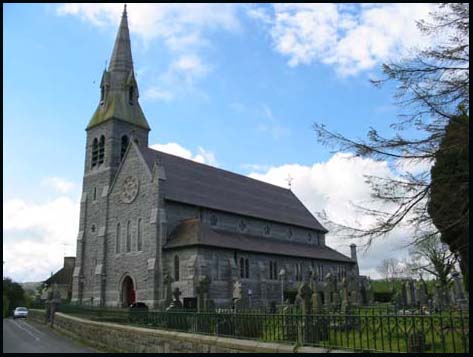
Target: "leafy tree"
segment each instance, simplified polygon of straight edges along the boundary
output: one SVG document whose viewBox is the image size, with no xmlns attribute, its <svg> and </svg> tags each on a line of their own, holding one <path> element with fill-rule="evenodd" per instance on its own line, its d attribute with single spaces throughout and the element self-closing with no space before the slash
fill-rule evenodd
<svg viewBox="0 0 473 357">
<path fill-rule="evenodd" d="M 442 241 L 448 244 L 450 248 L 460 259 L 460 266 L 465 278 L 465 283 L 469 282 L 467 278 L 469 255 L 468 249 L 469 215 L 469 171 L 469 136 L 468 117 L 465 112 L 449 122 L 446 128 L 446 132 L 436 156 L 436 161 L 431 170 L 431 193 L 428 205 L 428 211 L 435 225 L 441 233 Z"/>
<path fill-rule="evenodd" d="M 410 250 L 411 260 L 417 263 L 411 267 L 412 271 L 417 272 L 427 272 L 435 276 L 440 283 L 442 287 L 446 287 L 451 280 L 450 275 L 454 268 L 457 259 L 454 254 L 451 253 L 447 245 L 441 242 L 439 234 L 426 240 L 424 240 L 412 246 Z"/>
<path fill-rule="evenodd" d="M 447 227 L 454 227 L 449 232 L 468 232 L 468 195 L 452 194 L 448 200 L 435 199 L 435 189 L 447 196 L 450 187 L 454 187 L 458 181 L 458 172 L 450 173 L 439 164 L 441 174 L 437 176 L 434 172 L 430 178 L 430 168 L 436 159 L 441 161 L 449 155 L 457 155 L 456 151 L 444 150 L 449 144 L 442 145 L 447 132 L 458 121 L 467 125 L 469 116 L 469 4 L 448 4 L 440 4 L 438 10 L 433 14 L 433 23 L 422 21 L 418 23 L 421 32 L 437 41 L 435 46 L 419 51 L 413 56 L 396 63 L 383 64 L 384 79 L 372 81 L 374 85 L 380 86 L 388 82 L 394 82 L 398 85 L 394 97 L 398 105 L 406 110 L 391 127 L 396 131 L 392 137 L 383 137 L 374 127 L 368 131 L 367 140 L 354 140 L 329 130 L 321 123 L 314 123 L 315 134 L 321 143 L 334 146 L 343 151 L 352 151 L 357 156 L 386 160 L 393 164 L 410 163 L 427 167 L 419 173 L 401 173 L 396 177 L 387 177 L 366 176 L 367 182 L 371 185 L 373 202 L 366 206 L 356 206 L 361 212 L 374 218 L 374 224 L 366 228 L 341 224 L 325 219 L 332 231 L 342 236 L 366 239 L 366 247 L 370 246 L 373 240 L 383 237 L 404 224 L 413 228 L 412 245 L 442 233 L 442 238 L 460 258 L 462 273 L 466 276 L 468 257 L 468 234 L 449 235 Z M 447 215 L 438 228 L 438 220 L 429 216 L 429 202 L 436 206 L 431 212 L 446 212 L 456 206 L 463 208 L 459 216 L 467 218 L 461 220 L 457 214 Z M 457 164 L 461 169 L 461 183 L 468 182 L 468 160 L 458 159 Z M 378 209 L 373 205 L 374 201 L 383 203 L 385 208 Z M 469 148 L 463 139 L 463 150 Z"/>
<path fill-rule="evenodd" d="M 20 284 L 14 282 L 9 278 L 7 277 L 3 279 L 3 292 L 4 302 L 6 297 L 9 304 L 9 313 L 15 308 L 19 306 L 25 306 L 26 301 L 25 298 L 25 294 L 23 289 Z"/>
<path fill-rule="evenodd" d="M 402 268 L 398 259 L 394 258 L 389 258 L 387 259 L 383 259 L 380 264 L 377 268 L 378 272 L 384 276 L 386 280 L 387 281 L 391 280 L 391 282 L 394 289 L 395 282 L 400 276 L 402 272 Z"/>
</svg>

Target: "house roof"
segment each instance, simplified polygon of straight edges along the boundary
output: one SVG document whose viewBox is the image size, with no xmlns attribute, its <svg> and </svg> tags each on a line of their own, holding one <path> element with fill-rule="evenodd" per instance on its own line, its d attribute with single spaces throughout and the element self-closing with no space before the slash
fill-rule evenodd
<svg viewBox="0 0 473 357">
<path fill-rule="evenodd" d="M 59 284 L 71 285 L 72 283 L 74 265 L 70 266 L 65 266 L 46 280 L 43 282 L 49 285 L 56 283 Z"/>
<path fill-rule="evenodd" d="M 186 159 L 147 148 L 140 148 L 144 158 L 151 170 L 154 163 L 158 162 L 164 168 L 166 180 L 162 181 L 163 193 L 165 199 L 209 208 L 257 218 L 299 226 L 325 232 L 327 231 L 290 190 L 241 175 Z"/>
<path fill-rule="evenodd" d="M 170 249 L 194 246 L 207 246 L 231 249 L 235 249 L 252 252 L 282 255 L 350 263 L 354 263 L 352 259 L 326 246 L 317 246 L 308 244 L 276 240 L 270 238 L 232 232 L 215 229 L 197 219 L 191 219 L 182 222 L 171 232 L 168 242 L 165 244 L 164 249 Z"/>
</svg>

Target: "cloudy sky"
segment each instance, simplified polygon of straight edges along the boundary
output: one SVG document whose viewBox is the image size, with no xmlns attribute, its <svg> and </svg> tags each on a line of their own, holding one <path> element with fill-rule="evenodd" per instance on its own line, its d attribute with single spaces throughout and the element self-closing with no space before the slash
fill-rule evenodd
<svg viewBox="0 0 473 357">
<path fill-rule="evenodd" d="M 370 127 L 375 127 L 384 135 L 392 134 L 388 125 L 396 120 L 399 110 L 393 103 L 393 87 L 374 88 L 368 80 L 381 77 L 381 64 L 410 54 L 414 49 L 429 45 L 431 40 L 423 37 L 416 28 L 415 20 L 428 19 L 433 4 L 188 4 L 128 4 L 128 14 L 134 63 L 140 94 L 140 101 L 151 128 L 150 145 L 155 148 L 285 187 L 290 173 L 293 191 L 314 214 L 324 210 L 331 219 L 343 223 L 370 224 L 369 219 L 358 215 L 352 205 L 370 202 L 370 191 L 362 175 L 396 176 L 403 165 L 352 157 L 351 153 L 334 151 L 317 142 L 311 125 L 317 122 L 353 138 L 363 138 Z M 18 281 L 40 281 L 61 268 L 64 255 L 75 255 L 85 144 L 85 128 L 98 103 L 100 77 L 110 57 L 123 8 L 122 4 L 3 4 L 3 150 L 3 246 L 4 274 Z M 360 271 L 376 279 L 376 267 L 383 258 L 401 258 L 407 254 L 406 244 L 409 230 L 405 227 L 376 243 L 365 254 L 359 253 Z M 328 234 L 326 243 L 348 255 L 350 241 Z"/>
</svg>

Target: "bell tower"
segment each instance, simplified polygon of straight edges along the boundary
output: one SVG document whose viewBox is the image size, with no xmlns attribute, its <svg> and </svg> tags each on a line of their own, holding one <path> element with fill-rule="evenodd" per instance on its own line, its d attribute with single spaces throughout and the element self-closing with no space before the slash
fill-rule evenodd
<svg viewBox="0 0 473 357">
<path fill-rule="evenodd" d="M 133 63 L 126 9 L 125 5 L 108 69 L 104 70 L 100 85 L 100 99 L 97 107 L 86 129 L 86 147 L 83 184 L 80 212 L 79 233 L 77 239 L 76 261 L 73 276 L 73 285 L 72 302 L 103 305 L 104 299 L 106 277 L 105 264 L 108 204 L 108 195 L 110 187 L 128 146 L 132 139 L 139 147 L 148 147 L 148 136 L 150 128 L 138 101 L 139 95 L 138 87 L 134 74 Z"/>
</svg>

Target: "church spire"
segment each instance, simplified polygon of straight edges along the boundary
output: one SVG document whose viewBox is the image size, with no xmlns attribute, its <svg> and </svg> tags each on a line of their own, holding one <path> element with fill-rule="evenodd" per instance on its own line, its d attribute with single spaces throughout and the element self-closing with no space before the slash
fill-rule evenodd
<svg viewBox="0 0 473 357">
<path fill-rule="evenodd" d="M 125 4 L 118 32 L 112 54 L 109 67 L 109 71 L 122 71 L 128 73 L 133 70 L 133 63 L 131 51 L 131 47 L 130 40 L 127 17 L 126 4 Z"/>
<path fill-rule="evenodd" d="M 125 5 L 118 32 L 109 65 L 108 70 L 104 71 L 100 85 L 101 91 L 100 102 L 87 128 L 88 129 L 112 119 L 120 120 L 148 130 L 150 129 L 146 119 L 138 101 L 139 94 L 138 87 L 134 74 L 126 7 Z"/>
</svg>

